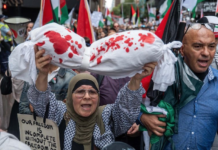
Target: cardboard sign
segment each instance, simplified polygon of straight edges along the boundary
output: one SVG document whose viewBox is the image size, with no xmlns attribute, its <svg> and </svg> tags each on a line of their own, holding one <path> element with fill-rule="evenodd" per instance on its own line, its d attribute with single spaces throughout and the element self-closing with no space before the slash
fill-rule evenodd
<svg viewBox="0 0 218 150">
<path fill-rule="evenodd" d="M 95 27 L 98 27 L 99 23 L 100 19 L 101 21 L 102 13 L 100 12 L 94 11 L 91 16 L 92 25 Z"/>
<path fill-rule="evenodd" d="M 33 150 L 61 150 L 60 148 L 59 131 L 58 127 L 52 120 L 46 119 L 46 123 L 43 123 L 43 118 L 39 117 L 36 117 L 36 120 L 34 120 L 32 115 L 30 115 L 18 114 L 18 118 L 20 133 L 20 140 L 30 147 Z"/>
</svg>

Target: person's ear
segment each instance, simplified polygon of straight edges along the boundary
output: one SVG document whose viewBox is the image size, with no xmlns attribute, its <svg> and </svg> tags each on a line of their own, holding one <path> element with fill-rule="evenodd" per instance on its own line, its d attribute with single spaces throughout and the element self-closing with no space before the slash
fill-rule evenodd
<svg viewBox="0 0 218 150">
<path fill-rule="evenodd" d="M 180 51 L 181 54 L 184 58 L 184 45 L 182 45 L 182 46 L 179 51 Z"/>
</svg>

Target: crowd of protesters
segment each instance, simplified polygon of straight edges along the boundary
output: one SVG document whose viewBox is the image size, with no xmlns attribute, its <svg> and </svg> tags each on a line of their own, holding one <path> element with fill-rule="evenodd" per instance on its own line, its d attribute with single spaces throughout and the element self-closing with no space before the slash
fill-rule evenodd
<svg viewBox="0 0 218 150">
<path fill-rule="evenodd" d="M 56 122 L 59 127 L 61 148 L 66 150 L 75 149 L 79 150 L 102 149 L 107 145 L 115 141 L 121 141 L 128 144 L 138 150 L 144 149 L 148 150 L 151 145 L 146 140 L 147 136 L 142 132 L 139 132 L 139 126 L 146 127 L 148 134 L 151 138 L 155 135 L 163 137 L 168 130 L 168 124 L 158 119 L 165 118 L 167 115 L 159 114 L 147 114 L 140 112 L 140 103 L 142 103 L 142 96 L 145 92 L 140 83 L 143 79 L 152 73 L 157 63 L 155 62 L 144 65 L 144 72 L 137 74 L 131 78 L 111 79 L 113 78 L 92 73 L 83 73 L 78 70 L 74 70 L 63 68 L 50 64 L 50 56 L 44 56 L 45 50 L 39 50 L 35 45 L 35 60 L 38 71 L 38 77 L 34 85 L 30 85 L 26 82 L 17 79 L 11 78 L 10 71 L 7 66 L 7 60 L 4 59 L 10 55 L 10 49 L 6 55 L 2 50 L 1 54 L 1 75 L 0 114 L 0 149 L 13 149 L 13 143 L 17 142 L 17 149 L 27 150 L 30 148 L 19 141 L 20 135 L 17 114 L 27 114 L 31 115 L 34 113 L 41 117 L 45 117 L 45 111 L 49 112 L 48 118 Z M 208 27 L 209 22 L 199 20 L 199 24 L 193 24 L 186 27 L 184 37 L 182 41 L 183 45 L 179 52 L 177 65 L 182 68 L 178 75 L 184 80 L 185 84 L 181 83 L 183 92 L 180 96 L 185 102 L 182 106 L 177 104 L 178 100 L 175 94 L 170 96 L 167 94 L 178 89 L 176 84 L 170 87 L 162 99 L 174 106 L 177 111 L 177 130 L 165 146 L 165 149 L 188 149 L 192 150 L 199 149 L 211 149 L 218 127 L 218 112 L 216 107 L 218 102 L 218 71 L 216 70 L 218 65 L 218 59 L 217 42 L 214 35 L 214 29 L 213 25 Z M 146 30 L 155 33 L 158 27 L 155 23 L 143 23 L 137 26 L 133 25 L 120 25 L 116 22 L 112 25 L 94 28 L 96 40 L 98 40 L 117 33 L 133 30 Z M 1 23 L 6 26 L 0 27 L 3 40 L 10 46 L 14 45 L 13 40 L 9 38 L 12 34 L 5 24 Z M 33 23 L 28 23 L 25 37 L 26 39 L 33 26 Z M 87 46 L 91 45 L 89 38 L 84 37 Z M 72 31 L 77 32 L 77 22 L 75 22 Z M 184 84 L 191 86 L 192 90 L 188 91 Z M 0 19 L 4 19 L 4 16 L 0 16 Z M 211 64 L 216 67 L 211 68 Z M 167 142 L 162 139 L 162 143 Z M 49 110 L 46 109 L 49 105 Z M 2 54 L 5 54 L 4 58 Z"/>
</svg>

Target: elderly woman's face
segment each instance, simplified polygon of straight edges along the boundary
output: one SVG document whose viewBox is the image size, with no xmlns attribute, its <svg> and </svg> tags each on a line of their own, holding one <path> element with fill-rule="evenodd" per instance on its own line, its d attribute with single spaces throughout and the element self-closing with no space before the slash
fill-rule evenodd
<svg viewBox="0 0 218 150">
<path fill-rule="evenodd" d="M 75 112 L 79 115 L 83 117 L 88 117 L 94 113 L 98 106 L 98 101 L 99 97 L 98 93 L 92 86 L 88 85 L 82 85 L 73 92 L 72 97 L 73 101 L 73 105 Z"/>
</svg>

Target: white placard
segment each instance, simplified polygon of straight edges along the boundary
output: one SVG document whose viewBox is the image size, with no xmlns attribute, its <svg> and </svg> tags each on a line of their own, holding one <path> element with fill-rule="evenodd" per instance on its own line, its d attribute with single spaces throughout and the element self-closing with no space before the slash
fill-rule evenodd
<svg viewBox="0 0 218 150">
<path fill-rule="evenodd" d="M 36 120 L 34 120 L 32 115 L 18 114 L 18 118 L 20 133 L 20 140 L 27 145 L 33 150 L 57 150 L 61 150 L 60 148 L 59 131 L 58 127 L 52 120 L 46 119 L 46 123 L 43 123 L 43 118 L 39 117 L 36 117 Z"/>
<path fill-rule="evenodd" d="M 123 18 L 119 18 L 119 23 L 118 21 L 119 25 L 124 25 Z"/>
<path fill-rule="evenodd" d="M 99 21 L 100 21 L 102 16 L 102 12 L 94 11 L 91 16 L 92 25 L 95 27 L 98 27 L 99 25 Z"/>
</svg>

